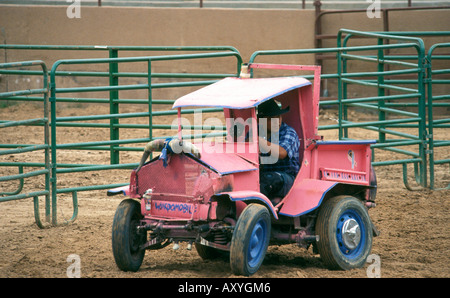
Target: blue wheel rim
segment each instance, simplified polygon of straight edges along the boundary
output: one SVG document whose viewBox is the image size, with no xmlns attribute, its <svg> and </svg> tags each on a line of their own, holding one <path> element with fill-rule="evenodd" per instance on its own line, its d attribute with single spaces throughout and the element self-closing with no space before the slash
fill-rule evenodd
<svg viewBox="0 0 450 298">
<path fill-rule="evenodd" d="M 266 233 L 267 235 L 267 226 L 265 221 L 261 220 L 256 223 L 253 229 L 250 237 L 247 253 L 248 266 L 253 267 L 258 265 L 263 258 L 265 254 L 265 249 L 267 238 Z"/>
<path fill-rule="evenodd" d="M 353 209 L 349 209 L 344 212 L 340 217 L 337 224 L 336 233 L 336 237 L 339 248 L 341 252 L 346 258 L 351 259 L 356 259 L 364 253 L 364 249 L 366 241 L 366 230 L 365 225 L 360 214 Z"/>
</svg>

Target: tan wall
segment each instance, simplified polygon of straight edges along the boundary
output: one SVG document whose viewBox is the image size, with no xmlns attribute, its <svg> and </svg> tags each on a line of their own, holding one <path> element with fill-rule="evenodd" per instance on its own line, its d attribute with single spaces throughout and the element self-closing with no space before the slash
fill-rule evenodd
<svg viewBox="0 0 450 298">
<path fill-rule="evenodd" d="M 388 27 L 389 31 L 449 31 L 450 25 L 450 9 L 440 10 L 431 10 L 389 11 L 388 16 Z M 322 34 L 336 34 L 340 28 L 364 31 L 384 31 L 383 18 L 377 18 L 369 19 L 365 12 L 354 12 L 356 13 L 336 14 L 324 14 L 321 19 L 322 29 Z M 448 38 L 439 37 L 437 38 L 424 38 L 426 44 L 430 45 L 437 42 L 448 41 Z M 332 47 L 336 46 L 336 39 L 324 41 L 324 46 L 328 47 Z M 348 45 L 357 45 L 356 39 L 354 42 Z"/>
<path fill-rule="evenodd" d="M 315 14 L 313 10 L 262 10 L 240 9 L 150 8 L 81 7 L 81 18 L 69 19 L 66 14 L 67 7 L 25 6 L 0 5 L 0 42 L 10 44 L 79 45 L 170 46 L 233 46 L 239 50 L 245 63 L 252 53 L 259 50 L 314 48 L 314 26 Z M 418 31 L 433 30 L 437 31 L 450 29 L 450 10 L 432 11 L 390 12 L 389 22 L 391 31 L 401 30 Z M 327 15 L 322 20 L 322 34 L 336 34 L 340 28 L 373 31 L 382 31 L 382 19 L 370 19 L 363 13 L 342 15 Z M 83 52 L 17 51 L 0 51 L 0 61 L 16 61 L 34 59 L 44 60 L 49 67 L 58 59 L 76 58 L 107 57 L 105 52 Z M 261 57 L 256 62 L 314 64 L 314 55 L 305 55 L 301 57 L 287 56 L 278 59 Z M 325 72 L 336 72 L 335 62 L 329 61 L 324 68 Z M 210 71 L 211 61 L 202 62 L 195 66 Z M 162 72 L 172 71 L 173 64 L 167 64 L 155 70 Z M 234 71 L 235 63 L 225 62 L 225 72 Z M 333 47 L 337 44 L 335 40 L 325 41 L 324 46 Z M 121 55 L 150 55 L 147 53 L 127 53 Z M 443 41 L 443 38 L 434 38 L 430 44 Z M 190 71 L 189 66 L 180 66 L 182 71 Z"/>
<path fill-rule="evenodd" d="M 248 61 L 251 54 L 256 50 L 314 48 L 314 10 L 262 10 L 238 9 L 158 8 L 81 7 L 81 18 L 68 18 L 66 14 L 67 7 L 25 6 L 0 5 L 0 42 L 11 44 L 97 45 L 176 46 L 208 46 L 221 45 L 234 46 L 240 51 L 244 61 Z M 450 10 L 430 10 L 428 11 L 390 12 L 389 23 L 391 31 L 401 30 L 418 31 L 437 31 L 450 29 Z M 363 13 L 340 15 L 327 15 L 322 18 L 322 30 L 324 34 L 335 34 L 341 28 L 372 31 L 383 29 L 381 19 L 370 19 Z M 8 53 L 8 60 L 21 58 L 20 54 Z M 73 53 L 65 53 L 63 58 L 74 58 Z M 335 46 L 335 40 L 326 42 L 326 46 Z M 309 55 L 303 63 L 313 61 Z M 43 55 L 39 53 L 40 59 L 47 59 Z M 89 53 L 92 57 L 97 54 Z"/>
<path fill-rule="evenodd" d="M 443 10 L 432 10 L 390 11 L 388 14 L 388 21 L 389 31 L 449 31 L 450 25 L 450 8 Z M 338 30 L 341 28 L 364 31 L 383 31 L 383 19 L 379 18 L 368 19 L 365 12 L 356 12 L 358 13 L 336 14 L 326 14 L 321 17 L 322 30 L 322 34 L 327 35 L 337 34 Z M 351 61 L 349 64 L 352 71 L 356 72 L 361 71 L 376 71 L 376 64 L 368 62 L 368 63 Z M 377 90 L 373 88 L 362 87 L 357 85 L 350 85 L 349 90 L 349 96 L 356 96 L 366 92 L 373 92 L 365 95 L 368 96 L 377 96 Z M 422 37 L 427 51 L 430 46 L 437 43 L 450 41 L 450 37 L 436 36 L 438 37 Z M 354 38 L 349 41 L 348 46 L 356 46 L 361 45 L 376 44 L 376 39 L 366 39 Z M 333 59 L 324 61 L 323 68 L 324 72 L 335 72 L 337 68 L 336 60 Z M 337 47 L 336 39 L 327 39 L 322 42 L 322 47 Z M 391 50 L 391 54 L 418 54 L 410 49 L 400 50 Z M 328 89 L 330 96 L 337 96 L 337 89 L 336 85 L 330 82 Z M 435 61 L 433 65 L 437 68 L 448 68 L 448 61 Z M 443 90 L 448 93 L 448 87 L 440 85 L 435 87 L 436 90 Z M 364 52 L 367 54 L 376 54 L 376 50 L 372 52 Z M 390 42 L 395 44 L 395 41 Z"/>
<path fill-rule="evenodd" d="M 175 9 L 95 7 L 81 7 L 81 19 L 69 19 L 66 15 L 66 7 L 21 7 L 0 5 L 0 27 L 4 29 L 4 33 L 0 38 L 1 43 L 16 44 L 96 45 L 159 46 L 234 46 L 239 50 L 246 61 L 254 51 L 265 49 L 308 48 L 314 47 L 313 38 L 314 11 L 284 10 L 238 10 L 216 9 Z"/>
<path fill-rule="evenodd" d="M 299 48 L 314 48 L 314 11 L 274 10 L 188 9 L 128 8 L 102 7 L 81 7 L 81 18 L 67 18 L 66 7 L 23 7 L 2 5 L 0 9 L 0 42 L 10 44 L 67 45 L 182 46 L 232 46 L 239 50 L 244 62 L 247 62 L 254 51 L 261 50 Z M 44 60 L 50 68 L 57 59 L 108 57 L 108 52 L 67 51 L 63 52 L 47 51 L 28 51 L 8 50 L 5 54 L 8 62 L 35 59 Z M 200 72 L 204 71 L 213 72 L 212 67 L 219 66 L 217 72 L 235 73 L 236 69 L 235 59 L 223 58 L 216 61 L 207 60 L 197 61 L 193 69 L 192 65 L 182 66 L 181 62 L 156 64 L 155 72 Z M 296 58 L 289 57 L 283 63 L 311 64 L 315 59 L 311 56 Z M 123 56 L 137 56 L 153 55 L 150 53 L 128 52 L 119 54 Z M 71 78 L 67 78 L 59 86 L 69 86 Z M 134 65 L 119 70 L 137 71 Z M 0 61 L 5 61 L 4 51 L 0 51 Z M 14 83 L 9 83 L 9 90 L 13 88 Z M 89 65 L 83 67 L 89 70 Z M 84 79 L 78 78 L 78 82 Z"/>
</svg>

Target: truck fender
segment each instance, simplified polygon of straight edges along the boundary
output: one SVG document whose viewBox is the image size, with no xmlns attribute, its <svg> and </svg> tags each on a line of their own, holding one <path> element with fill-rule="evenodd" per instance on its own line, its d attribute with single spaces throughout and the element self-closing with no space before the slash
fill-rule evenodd
<svg viewBox="0 0 450 298">
<path fill-rule="evenodd" d="M 239 209 L 239 203 L 245 203 L 245 207 L 248 203 L 253 202 L 257 202 L 262 204 L 267 207 L 271 214 L 275 219 L 278 219 L 278 215 L 276 209 L 268 198 L 264 195 L 259 192 L 255 191 L 235 191 L 233 192 L 224 192 L 216 194 L 215 193 L 215 197 L 224 196 L 228 197 L 231 201 L 236 202 L 237 209 Z M 238 215 L 240 212 L 237 210 Z"/>
<path fill-rule="evenodd" d="M 320 206 L 326 194 L 336 186 L 339 182 L 312 179 L 304 179 L 294 184 L 290 191 L 284 199 L 284 203 L 280 210 L 280 214 L 290 217 L 297 217 L 312 211 Z"/>
</svg>

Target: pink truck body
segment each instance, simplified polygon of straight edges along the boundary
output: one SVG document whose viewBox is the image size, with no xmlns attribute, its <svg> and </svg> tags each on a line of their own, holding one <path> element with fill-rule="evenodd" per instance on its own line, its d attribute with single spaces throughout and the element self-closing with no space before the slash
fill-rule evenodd
<svg viewBox="0 0 450 298">
<path fill-rule="evenodd" d="M 138 228 L 154 234 L 141 245 L 142 249 L 159 248 L 171 242 L 189 242 L 223 251 L 230 251 L 232 234 L 240 215 L 248 205 L 256 203 L 266 207 L 271 217 L 271 242 L 284 243 L 296 243 L 307 248 L 319 239 L 308 217 L 315 217 L 323 202 L 327 198 L 343 194 L 355 197 L 366 207 L 371 207 L 375 198 L 376 182 L 371 163 L 372 153 L 370 146 L 375 141 L 324 141 L 318 134 L 320 66 L 305 66 L 253 64 L 252 68 L 264 68 L 313 70 L 315 74 L 314 84 L 301 77 L 251 78 L 227 78 L 179 98 L 172 107 L 180 112 L 183 107 L 223 107 L 228 132 L 235 123 L 242 123 L 243 133 L 237 137 L 227 136 L 225 142 L 194 142 L 200 153 L 200 158 L 189 153 L 171 154 L 166 164 L 157 157 L 144 165 L 138 173 L 132 171 L 129 186 L 112 190 L 108 194 L 123 193 L 131 198 L 140 200 L 141 219 Z M 300 157 L 301 167 L 293 186 L 285 197 L 274 202 L 260 192 L 259 177 L 260 157 L 258 147 L 257 105 L 275 98 L 283 107 L 290 107 L 289 113 L 283 115 L 283 121 L 295 129 L 300 139 Z M 177 138 L 182 139 L 180 123 Z M 151 189 L 151 195 L 144 194 Z"/>
</svg>

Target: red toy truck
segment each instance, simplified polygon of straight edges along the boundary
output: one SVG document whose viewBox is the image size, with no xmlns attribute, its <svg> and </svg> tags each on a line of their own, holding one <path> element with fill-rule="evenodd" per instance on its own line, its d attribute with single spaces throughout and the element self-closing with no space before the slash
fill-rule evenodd
<svg viewBox="0 0 450 298">
<path fill-rule="evenodd" d="M 152 141 L 148 144 L 139 168 L 132 171 L 129 186 L 108 191 L 108 195 L 123 193 L 130 198 L 121 201 L 115 215 L 112 230 L 112 247 L 116 263 L 122 271 L 137 271 L 140 267 L 146 250 L 160 249 L 173 242 L 175 250 L 180 242 L 188 242 L 188 250 L 194 245 L 199 255 L 205 259 L 217 257 L 220 252 L 228 252 L 233 274 L 248 276 L 254 274 L 261 266 L 269 243 L 283 244 L 294 243 L 306 248 L 313 244 L 314 251 L 319 251 L 322 261 L 331 268 L 346 270 L 363 266 L 371 250 L 373 237 L 377 232 L 368 214 L 368 208 L 374 206 L 376 191 L 376 179 L 371 163 L 371 145 L 375 141 L 324 141 L 317 135 L 318 127 L 320 67 L 287 65 L 253 64 L 247 68 L 265 68 L 315 70 L 314 84 L 301 77 L 246 78 L 245 74 L 238 78 L 227 78 L 182 97 L 175 102 L 173 107 L 179 110 L 178 136 L 172 139 Z M 260 192 L 259 175 L 260 157 L 258 145 L 257 105 L 274 98 L 284 107 L 289 106 L 290 110 L 282 120 L 295 129 L 300 139 L 300 157 L 301 167 L 289 192 L 285 197 L 273 202 Z M 204 142 L 192 144 L 182 138 L 180 110 L 184 107 L 223 107 L 227 130 L 231 132 L 224 142 Z M 161 155 L 145 162 L 151 151 L 162 151 Z"/>
</svg>

